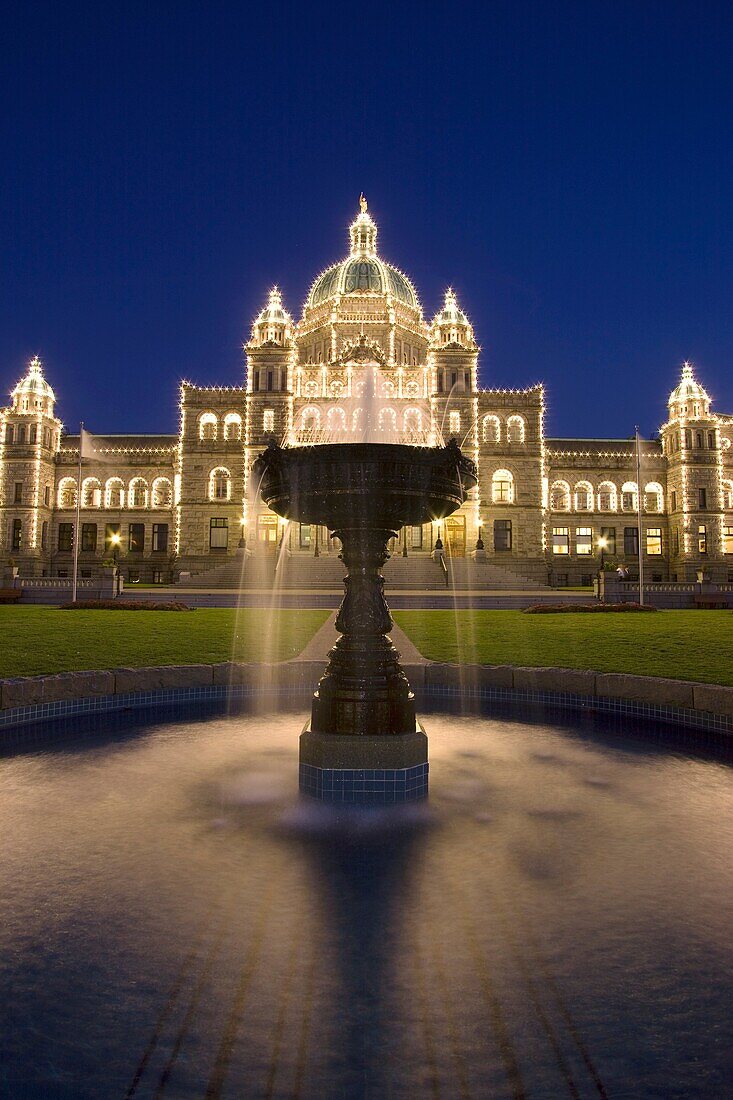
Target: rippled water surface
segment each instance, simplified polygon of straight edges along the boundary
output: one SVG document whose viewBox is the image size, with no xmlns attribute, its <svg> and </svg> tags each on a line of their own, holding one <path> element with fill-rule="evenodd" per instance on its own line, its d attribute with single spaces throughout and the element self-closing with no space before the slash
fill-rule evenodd
<svg viewBox="0 0 733 1100">
<path fill-rule="evenodd" d="M 0 759 L 0 984 L 0 1097 L 201 1097 L 718 1097 L 730 1095 L 733 985 L 733 774 L 728 764 L 614 734 L 488 718 L 425 717 L 431 748 L 430 803 L 412 809 L 339 812 L 299 801 L 296 788 L 298 714 L 149 722 Z"/>
</svg>

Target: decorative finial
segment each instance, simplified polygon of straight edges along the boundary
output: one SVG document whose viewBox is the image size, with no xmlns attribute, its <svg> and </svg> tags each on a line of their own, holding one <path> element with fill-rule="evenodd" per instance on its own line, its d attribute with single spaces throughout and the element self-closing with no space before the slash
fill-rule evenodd
<svg viewBox="0 0 733 1100">
<path fill-rule="evenodd" d="M 367 201 L 365 196 L 363 192 L 361 192 L 359 197 L 359 201 L 360 211 L 363 214 L 367 213 L 368 207 Z"/>
<path fill-rule="evenodd" d="M 687 360 L 683 362 L 682 373 L 683 378 L 693 378 L 693 367 L 691 363 Z"/>
<path fill-rule="evenodd" d="M 39 355 L 34 355 L 32 359 L 29 362 L 28 366 L 29 372 L 38 373 L 42 373 L 42 362 L 38 356 Z"/>
</svg>

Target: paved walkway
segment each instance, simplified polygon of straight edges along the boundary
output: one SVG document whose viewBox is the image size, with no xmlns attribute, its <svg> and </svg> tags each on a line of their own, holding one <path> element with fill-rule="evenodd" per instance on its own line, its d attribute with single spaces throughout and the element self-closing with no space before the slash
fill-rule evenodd
<svg viewBox="0 0 733 1100">
<path fill-rule="evenodd" d="M 312 638 L 303 651 L 292 660 L 306 662 L 325 661 L 330 650 L 340 636 L 335 627 L 336 611 L 334 611 Z M 399 653 L 402 663 L 411 665 L 427 664 L 426 659 L 421 655 L 407 635 L 395 624 L 390 632 L 390 636 Z"/>
</svg>

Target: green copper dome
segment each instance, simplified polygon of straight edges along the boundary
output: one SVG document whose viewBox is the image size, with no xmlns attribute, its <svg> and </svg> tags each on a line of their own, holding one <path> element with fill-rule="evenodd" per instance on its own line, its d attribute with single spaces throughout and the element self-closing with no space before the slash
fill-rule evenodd
<svg viewBox="0 0 733 1100">
<path fill-rule="evenodd" d="M 394 268 L 375 257 L 349 257 L 344 261 L 329 268 L 317 279 L 312 289 L 307 303 L 307 307 L 315 307 L 337 295 L 364 294 L 389 294 L 395 299 L 414 309 L 418 308 L 416 294 L 406 277 Z"/>
</svg>

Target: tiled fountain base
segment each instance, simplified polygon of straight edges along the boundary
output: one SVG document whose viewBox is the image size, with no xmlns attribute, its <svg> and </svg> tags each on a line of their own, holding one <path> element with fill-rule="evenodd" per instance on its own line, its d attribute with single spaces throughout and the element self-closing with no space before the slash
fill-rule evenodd
<svg viewBox="0 0 733 1100">
<path fill-rule="evenodd" d="M 300 738 L 300 791 L 325 802 L 382 805 L 412 802 L 426 797 L 428 792 L 428 740 L 418 723 L 414 733 L 384 736 L 351 736 L 314 733 L 307 725 Z"/>
<path fill-rule="evenodd" d="M 396 804 L 416 801 L 427 797 L 429 764 L 425 762 L 411 767 L 398 769 L 342 769 L 319 767 L 300 762 L 300 792 L 327 802 L 350 804 Z"/>
</svg>

